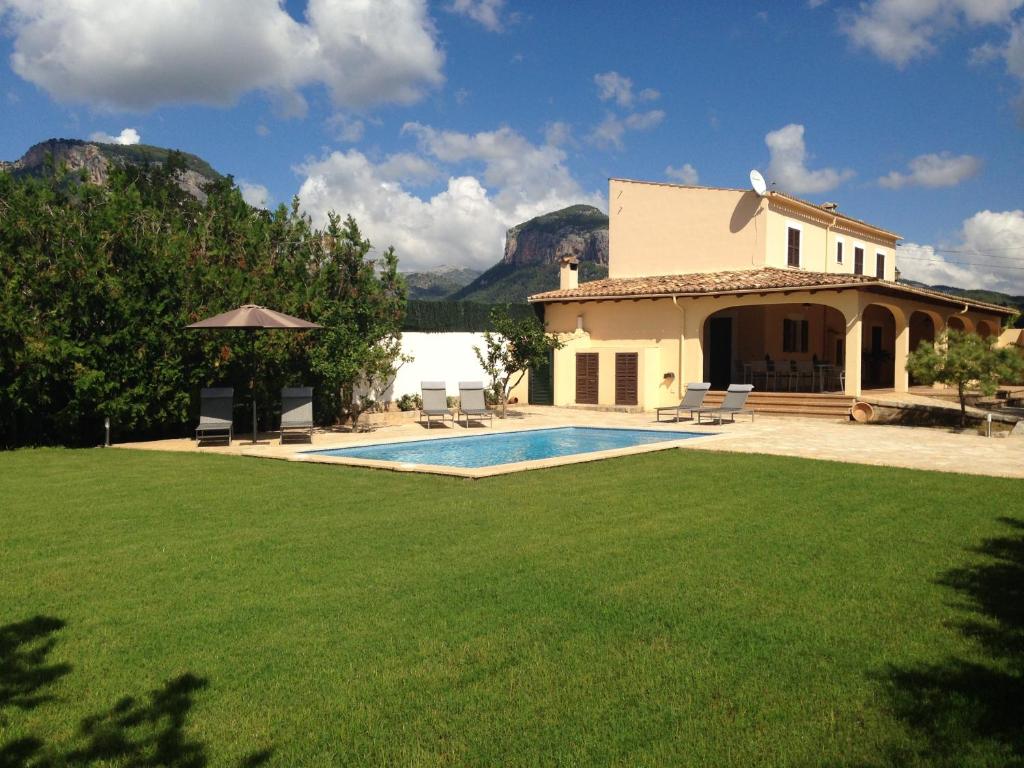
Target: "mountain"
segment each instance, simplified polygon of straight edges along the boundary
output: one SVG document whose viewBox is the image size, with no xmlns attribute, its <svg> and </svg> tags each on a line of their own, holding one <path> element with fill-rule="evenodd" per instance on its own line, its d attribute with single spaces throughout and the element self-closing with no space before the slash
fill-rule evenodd
<svg viewBox="0 0 1024 768">
<path fill-rule="evenodd" d="M 511 228 L 507 231 L 505 251 L 502 263 L 520 266 L 526 265 L 558 263 L 563 256 L 572 255 L 583 261 L 608 265 L 608 216 L 595 207 L 586 205 L 574 205 L 563 209 L 539 216 Z"/>
<path fill-rule="evenodd" d="M 201 200 L 205 200 L 204 185 L 223 177 L 208 163 L 196 155 L 144 144 L 124 145 L 85 141 L 74 139 L 50 139 L 32 146 L 20 159 L 13 161 L 0 161 L 0 172 L 10 173 L 16 177 L 27 176 L 43 177 L 55 173 L 58 168 L 71 173 L 82 173 L 87 183 L 103 185 L 107 182 L 111 166 L 131 166 L 164 165 L 173 154 L 184 167 L 178 174 L 178 184 L 186 192 Z"/>
<path fill-rule="evenodd" d="M 916 281 L 908 280 L 900 280 L 900 282 L 911 286 L 930 289 L 966 298 L 1014 308 L 1024 316 L 1024 295 L 1013 295 L 1000 292 L 978 289 L 966 289 L 945 285 L 930 285 Z M 1020 328 L 1024 317 L 1017 322 Z"/>
<path fill-rule="evenodd" d="M 479 270 L 449 266 L 442 266 L 432 270 L 403 273 L 409 292 L 409 298 L 416 300 L 443 300 L 453 293 L 464 287 L 482 274 Z"/>
<path fill-rule="evenodd" d="M 450 295 L 450 299 L 492 303 L 524 302 L 530 294 L 558 288 L 559 261 L 563 256 L 574 255 L 580 260 L 580 281 L 593 280 L 607 276 L 608 252 L 608 216 L 595 207 L 584 205 L 574 205 L 567 208 L 539 216 L 511 228 L 507 231 L 505 251 L 502 260 L 464 287 Z"/>
</svg>

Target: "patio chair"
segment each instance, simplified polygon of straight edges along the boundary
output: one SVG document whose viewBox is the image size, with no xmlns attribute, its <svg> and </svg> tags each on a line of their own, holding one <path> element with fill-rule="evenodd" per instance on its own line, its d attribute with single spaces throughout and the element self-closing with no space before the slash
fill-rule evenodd
<svg viewBox="0 0 1024 768">
<path fill-rule="evenodd" d="M 426 416 L 426 425 L 429 430 L 431 423 L 431 418 L 440 418 L 443 426 L 446 417 L 450 417 L 454 421 L 454 415 L 452 411 L 447 405 L 447 392 L 445 382 L 425 381 L 421 383 L 422 406 L 419 412 L 419 420 L 421 424 Z"/>
<path fill-rule="evenodd" d="M 706 395 L 711 386 L 708 382 L 696 383 L 690 383 L 686 384 L 686 393 L 680 402 L 674 406 L 660 407 L 656 409 L 656 418 L 659 423 L 662 411 L 666 413 L 675 412 L 674 421 L 679 421 L 682 412 L 688 411 L 690 420 L 694 418 L 694 413 L 697 409 L 701 408 Z"/>
<path fill-rule="evenodd" d="M 299 436 L 312 443 L 313 423 L 313 387 L 295 387 L 281 389 L 281 407 L 280 440 L 282 445 L 285 441 L 286 437 Z"/>
<path fill-rule="evenodd" d="M 796 370 L 798 378 L 798 389 L 803 390 L 804 383 L 806 382 L 807 390 L 813 392 L 817 375 L 814 361 L 800 361 L 796 363 Z"/>
<path fill-rule="evenodd" d="M 199 424 L 196 429 L 196 438 L 197 444 L 201 444 L 203 440 L 226 439 L 229 446 L 233 438 L 233 388 L 226 388 L 203 388 L 200 392 L 200 417 Z"/>
<path fill-rule="evenodd" d="M 490 426 L 493 427 L 493 413 L 486 406 L 484 394 L 484 385 L 480 382 L 459 382 L 460 401 L 457 418 L 466 417 L 466 428 L 468 428 L 471 416 L 479 420 L 485 417 L 490 419 Z"/>
<path fill-rule="evenodd" d="M 733 384 L 728 387 L 724 400 L 720 406 L 704 407 L 696 409 L 698 424 L 702 422 L 702 416 L 706 414 L 712 417 L 712 421 L 721 424 L 725 415 L 729 415 L 731 423 L 735 421 L 735 415 L 739 413 L 747 413 L 751 415 L 751 420 L 754 421 L 754 411 L 745 407 L 746 402 L 754 386 L 749 384 Z"/>
</svg>

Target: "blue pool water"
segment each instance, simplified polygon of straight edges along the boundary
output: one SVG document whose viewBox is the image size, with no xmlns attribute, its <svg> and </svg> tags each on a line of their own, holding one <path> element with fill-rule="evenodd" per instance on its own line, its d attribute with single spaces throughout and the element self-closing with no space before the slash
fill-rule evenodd
<svg viewBox="0 0 1024 768">
<path fill-rule="evenodd" d="M 478 468 L 511 463 L 565 456 L 703 436 L 704 433 L 607 428 L 565 427 L 452 438 L 444 438 L 339 449 L 305 452 L 322 455 L 406 463 L 438 465 L 465 468 Z"/>
</svg>

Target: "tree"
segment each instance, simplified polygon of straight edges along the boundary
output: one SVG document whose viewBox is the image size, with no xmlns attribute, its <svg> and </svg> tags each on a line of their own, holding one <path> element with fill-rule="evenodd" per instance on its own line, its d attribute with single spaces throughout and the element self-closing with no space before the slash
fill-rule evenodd
<svg viewBox="0 0 1024 768">
<path fill-rule="evenodd" d="M 1015 380 L 1024 373 L 1024 359 L 1016 350 L 1009 348 L 995 348 L 993 338 L 985 339 L 976 334 L 947 329 L 934 344 L 922 343 L 909 355 L 906 366 L 909 373 L 925 384 L 939 383 L 956 386 L 961 407 L 960 426 L 964 427 L 966 423 L 966 391 L 969 386 L 975 386 L 985 395 L 993 394 L 1000 383 Z"/>
<path fill-rule="evenodd" d="M 543 326 L 535 316 L 513 317 L 508 307 L 495 307 L 490 311 L 489 322 L 491 329 L 484 333 L 484 349 L 474 345 L 474 351 L 481 365 L 490 377 L 492 392 L 500 407 L 500 417 L 505 418 L 509 393 L 520 381 L 530 367 L 544 364 L 550 351 L 560 348 L 563 344 L 555 337 L 547 334 Z"/>
<path fill-rule="evenodd" d="M 397 269 L 397 258 L 392 247 L 387 250 L 379 262 L 368 257 L 372 246 L 362 235 L 354 219 L 350 215 L 342 225 L 338 216 L 331 211 L 316 263 L 314 316 L 324 327 L 317 333 L 310 350 L 311 368 L 320 378 L 329 399 L 326 404 L 338 416 L 349 416 L 354 429 L 367 404 L 364 393 L 392 377 L 402 361 L 400 340 L 406 302 L 406 286 Z"/>
</svg>

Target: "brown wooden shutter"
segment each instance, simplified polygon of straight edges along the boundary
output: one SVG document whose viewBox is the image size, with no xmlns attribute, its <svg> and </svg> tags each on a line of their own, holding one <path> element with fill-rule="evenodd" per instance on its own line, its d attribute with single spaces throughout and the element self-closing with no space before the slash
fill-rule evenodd
<svg viewBox="0 0 1024 768">
<path fill-rule="evenodd" d="M 576 353 L 576 404 L 598 404 L 598 353 Z"/>
<path fill-rule="evenodd" d="M 854 255 L 854 273 L 859 275 L 863 274 L 864 266 L 863 262 L 864 258 L 864 250 L 861 248 L 855 248 Z"/>
<path fill-rule="evenodd" d="M 638 371 L 638 353 L 616 353 L 615 358 L 615 405 L 636 405 L 638 401 L 637 385 Z"/>
<path fill-rule="evenodd" d="M 793 228 L 789 228 L 788 233 L 788 255 L 787 260 L 788 266 L 795 267 L 800 267 L 800 230 Z"/>
</svg>

